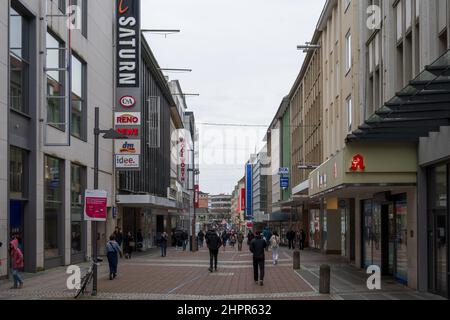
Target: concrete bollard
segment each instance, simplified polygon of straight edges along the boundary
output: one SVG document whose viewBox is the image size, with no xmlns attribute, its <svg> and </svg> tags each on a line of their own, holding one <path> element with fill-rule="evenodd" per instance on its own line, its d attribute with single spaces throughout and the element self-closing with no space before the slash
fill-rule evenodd
<svg viewBox="0 0 450 320">
<path fill-rule="evenodd" d="M 293 269 L 296 270 L 300 270 L 300 251 L 299 249 L 295 249 L 293 253 Z"/>
<path fill-rule="evenodd" d="M 321 265 L 320 270 L 320 277 L 319 282 L 320 280 L 319 293 L 322 294 L 330 294 L 330 288 L 331 274 L 331 270 L 329 265 Z"/>
</svg>

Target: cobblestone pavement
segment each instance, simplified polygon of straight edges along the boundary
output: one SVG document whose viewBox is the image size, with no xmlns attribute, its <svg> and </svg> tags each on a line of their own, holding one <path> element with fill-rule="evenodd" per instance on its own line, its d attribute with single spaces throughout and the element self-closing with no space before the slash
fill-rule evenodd
<svg viewBox="0 0 450 320">
<path fill-rule="evenodd" d="M 179 251 L 169 248 L 167 257 L 162 258 L 156 249 L 148 253 L 135 255 L 131 260 L 121 259 L 119 263 L 119 275 L 114 281 L 109 281 L 106 260 L 99 268 L 98 299 L 147 300 L 169 299 L 174 300 L 275 300 L 283 299 L 292 300 L 369 299 L 436 299 L 436 296 L 415 292 L 399 284 L 388 281 L 383 281 L 382 291 L 370 292 L 366 286 L 367 275 L 343 262 L 339 257 L 327 256 L 307 251 L 302 252 L 302 270 L 294 271 L 292 267 L 292 253 L 286 249 L 281 250 L 279 264 L 275 266 L 272 263 L 271 252 L 266 253 L 266 275 L 263 287 L 256 285 L 253 280 L 252 259 L 246 248 L 240 253 L 227 246 L 225 253 L 222 249 L 219 254 L 219 271 L 213 273 L 209 273 L 209 253 L 205 248 L 195 253 Z M 66 268 L 58 268 L 34 275 L 25 275 L 25 287 L 20 290 L 10 290 L 11 282 L 0 280 L 0 299 L 71 299 L 75 293 L 66 288 Z M 331 285 L 332 289 L 331 295 L 322 295 L 318 293 L 319 277 L 319 266 L 324 263 L 330 264 L 332 269 Z M 86 270 L 89 264 L 83 264 L 82 269 Z M 82 299 L 93 299 L 87 295 Z"/>
</svg>

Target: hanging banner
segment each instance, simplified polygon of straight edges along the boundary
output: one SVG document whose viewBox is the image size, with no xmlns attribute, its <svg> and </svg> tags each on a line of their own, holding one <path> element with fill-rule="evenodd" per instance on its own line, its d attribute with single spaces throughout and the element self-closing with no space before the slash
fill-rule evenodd
<svg viewBox="0 0 450 320">
<path fill-rule="evenodd" d="M 124 171 L 131 170 L 135 171 L 140 169 L 141 152 L 140 148 L 142 127 L 143 122 L 141 117 L 142 109 L 142 103 L 140 81 L 141 34 L 140 27 L 140 0 L 116 0 L 116 92 L 115 115 L 114 123 L 116 131 L 132 140 L 126 140 L 116 141 L 115 161 L 117 170 Z"/>
<path fill-rule="evenodd" d="M 100 190 L 86 190 L 85 193 L 84 217 L 84 221 L 106 221 L 107 217 L 107 192 Z"/>
<path fill-rule="evenodd" d="M 195 185 L 194 192 L 194 197 L 195 207 L 197 210 L 200 206 L 199 205 L 199 194 L 200 190 L 199 185 Z"/>
<path fill-rule="evenodd" d="M 253 187 L 253 171 L 252 173 L 253 168 L 252 164 L 248 163 L 246 166 L 246 213 L 247 219 L 252 219 L 253 217 L 253 193 L 252 195 Z"/>
</svg>

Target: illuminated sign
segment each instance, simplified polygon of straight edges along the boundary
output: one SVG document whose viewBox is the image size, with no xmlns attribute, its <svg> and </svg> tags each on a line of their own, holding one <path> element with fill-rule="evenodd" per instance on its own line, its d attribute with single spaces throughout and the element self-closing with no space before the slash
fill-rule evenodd
<svg viewBox="0 0 450 320">
<path fill-rule="evenodd" d="M 116 20 L 117 40 L 117 50 L 116 54 L 117 58 L 117 87 L 139 87 L 139 60 L 140 38 L 141 34 L 140 29 L 140 0 L 117 0 L 116 4 L 117 10 Z"/>
<path fill-rule="evenodd" d="M 132 136 L 137 137 L 139 136 L 139 129 L 137 128 L 118 128 L 116 129 L 117 133 L 118 133 L 124 136 L 128 137 Z"/>
<path fill-rule="evenodd" d="M 124 108 L 133 108 L 136 104 L 136 99 L 134 97 L 130 96 L 122 96 L 119 101 L 120 105 Z"/>
<path fill-rule="evenodd" d="M 124 113 L 122 112 L 116 112 L 115 115 L 115 124 L 116 126 L 121 125 L 141 125 L 141 113 L 137 112 Z"/>
<path fill-rule="evenodd" d="M 356 172 L 359 170 L 362 172 L 365 170 L 364 158 L 362 155 L 358 154 L 353 157 L 350 169 L 351 171 Z"/>
<path fill-rule="evenodd" d="M 181 182 L 185 182 L 186 178 L 186 171 L 185 152 L 185 142 L 184 138 L 180 138 L 180 176 Z"/>
<path fill-rule="evenodd" d="M 115 154 L 120 155 L 139 155 L 141 152 L 141 141 L 139 140 L 116 140 L 115 143 Z"/>
<path fill-rule="evenodd" d="M 139 168 L 139 156 L 137 155 L 116 155 L 115 158 L 115 162 L 116 168 L 120 169 Z"/>
</svg>

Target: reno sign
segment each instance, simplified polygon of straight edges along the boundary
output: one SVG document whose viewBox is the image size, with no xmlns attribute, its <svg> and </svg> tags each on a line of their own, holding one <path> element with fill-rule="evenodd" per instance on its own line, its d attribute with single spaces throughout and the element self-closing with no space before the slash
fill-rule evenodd
<svg viewBox="0 0 450 320">
<path fill-rule="evenodd" d="M 140 16 L 140 0 L 116 0 L 116 17 L 115 21 L 116 33 L 116 96 L 114 124 L 116 131 L 128 137 L 128 140 L 116 140 L 115 145 L 115 167 L 119 170 L 140 170 L 141 151 L 140 144 L 141 144 L 142 120 L 141 114 L 142 110 L 142 103 L 140 81 L 141 33 L 140 26 L 141 21 Z"/>
</svg>

